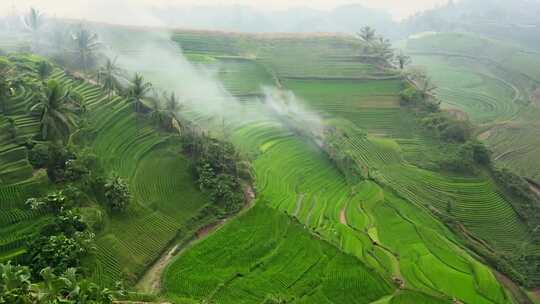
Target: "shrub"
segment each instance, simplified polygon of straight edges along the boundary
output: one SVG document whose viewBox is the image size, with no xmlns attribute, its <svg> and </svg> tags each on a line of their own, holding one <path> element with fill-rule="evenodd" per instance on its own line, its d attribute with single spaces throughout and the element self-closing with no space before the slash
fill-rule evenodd
<svg viewBox="0 0 540 304">
<path fill-rule="evenodd" d="M 52 182 L 61 182 L 65 180 L 65 175 L 66 163 L 70 160 L 75 158 L 74 154 L 70 152 L 64 147 L 58 144 L 50 144 L 48 151 L 48 160 L 46 166 L 47 170 L 47 174 L 49 178 Z"/>
<path fill-rule="evenodd" d="M 449 149 L 446 152 L 443 160 L 439 161 L 440 167 L 446 170 L 461 173 L 471 174 L 476 173 L 478 166 L 489 166 L 491 163 L 491 152 L 481 142 L 475 141 L 469 141 L 460 145 L 459 145 L 457 150 L 454 152 Z"/>
<path fill-rule="evenodd" d="M 529 183 L 513 172 L 506 168 L 500 169 L 493 169 L 493 175 L 496 181 L 508 191 L 513 195 L 521 198 L 529 200 L 534 198 L 529 187 Z"/>
<path fill-rule="evenodd" d="M 104 213 L 102 209 L 98 207 L 84 207 L 84 208 L 77 209 L 79 213 L 83 222 L 87 224 L 92 230 L 96 232 L 101 230 L 103 228 L 104 222 Z"/>
<path fill-rule="evenodd" d="M 421 124 L 428 130 L 432 132 L 441 139 L 448 142 L 454 142 L 463 143 L 467 141 L 471 136 L 472 128 L 469 122 L 463 121 L 458 120 L 448 115 L 449 114 L 438 112 L 440 113 L 432 113 L 421 119 Z"/>
<path fill-rule="evenodd" d="M 349 184 L 354 185 L 369 177 L 369 172 L 368 168 L 360 163 L 356 158 L 353 152 L 354 147 L 350 147 L 345 138 L 349 137 L 345 131 L 335 128 L 327 128 L 324 135 L 325 139 L 323 149 L 336 166 L 343 174 Z"/>
<path fill-rule="evenodd" d="M 226 174 L 219 174 L 214 180 L 213 184 L 214 186 L 210 193 L 212 201 L 218 203 L 222 204 L 226 212 L 229 214 L 237 212 L 241 209 L 244 199 L 239 182 L 236 178 L 230 175 Z"/>
<path fill-rule="evenodd" d="M 52 267 L 54 274 L 60 274 L 65 272 L 68 268 L 75 267 L 79 267 L 81 263 L 81 259 L 92 249 L 94 235 L 87 232 L 76 232 L 73 237 L 68 237 L 63 234 L 48 236 L 41 236 L 32 241 L 29 246 L 28 253 L 29 264 L 34 276 L 37 277 L 40 271 L 47 267 Z"/>
<path fill-rule="evenodd" d="M 439 161 L 439 166 L 443 169 L 454 172 L 459 173 L 471 174 L 476 172 L 475 167 L 472 156 L 472 150 L 461 147 L 456 153 L 448 153 L 443 160 Z"/>
<path fill-rule="evenodd" d="M 38 144 L 34 144 L 32 148 L 28 150 L 28 159 L 31 165 L 35 168 L 45 168 L 49 160 L 49 145 L 45 143 L 36 143 Z"/>
<path fill-rule="evenodd" d="M 473 157 L 474 160 L 477 164 L 485 166 L 489 166 L 491 163 L 491 151 L 482 143 L 477 141 L 473 141 L 468 143 L 472 149 Z"/>
<path fill-rule="evenodd" d="M 45 197 L 39 198 L 30 198 L 26 200 L 25 204 L 32 209 L 39 209 L 43 208 L 50 212 L 54 214 L 59 214 L 63 211 L 69 208 L 72 202 L 69 201 L 63 193 L 62 191 L 58 191 L 47 194 Z"/>
<path fill-rule="evenodd" d="M 49 267 L 42 269 L 32 279 L 29 267 L 23 266 L 14 266 L 8 260 L 7 264 L 0 264 L 0 303 L 15 303 L 19 304 L 34 303 L 61 303 L 65 304 L 86 303 L 90 303 L 111 304 L 116 297 L 116 299 L 125 297 L 126 293 L 122 286 L 116 286 L 115 290 L 111 290 L 107 288 L 103 288 L 91 282 L 80 277 L 79 272 L 76 268 L 69 268 L 60 275 L 56 275 L 53 268 Z"/>
<path fill-rule="evenodd" d="M 82 158 L 77 158 L 75 159 L 68 159 L 65 164 L 64 175 L 65 180 L 74 181 L 81 179 L 84 176 L 88 174 L 90 171 L 89 165 L 85 162 L 87 160 Z"/>
<path fill-rule="evenodd" d="M 443 140 L 450 142 L 465 142 L 470 136 L 470 128 L 466 125 L 453 120 L 449 120 L 444 128 L 440 131 L 440 135 Z"/>
<path fill-rule="evenodd" d="M 406 106 L 411 105 L 415 105 L 419 104 L 422 100 L 422 96 L 420 92 L 413 86 L 408 86 L 408 87 L 400 92 L 400 104 Z"/>
<path fill-rule="evenodd" d="M 249 182 L 251 182 L 255 180 L 255 175 L 252 167 L 250 162 L 246 161 L 242 161 L 237 163 L 237 168 L 238 174 L 240 178 Z"/>
<path fill-rule="evenodd" d="M 107 200 L 108 206 L 113 212 L 121 212 L 126 210 L 129 204 L 130 198 L 130 194 L 129 190 L 128 185 L 123 179 L 116 175 L 114 175 L 110 178 L 109 178 L 104 186 L 104 193 Z"/>
<path fill-rule="evenodd" d="M 28 267 L 17 265 L 18 266 L 12 265 L 8 260 L 7 264 L 0 264 L 0 303 L 33 303 L 32 298 L 32 293 L 31 291 L 33 286 L 30 280 L 30 270 Z"/>
<path fill-rule="evenodd" d="M 62 234 L 68 237 L 73 237 L 76 232 L 81 232 L 85 231 L 88 227 L 81 217 L 71 211 L 66 211 L 55 217 L 53 223 L 47 225 L 41 230 L 40 234 L 43 236 L 50 236 L 55 235 Z"/>
<path fill-rule="evenodd" d="M 216 174 L 214 170 L 210 164 L 206 162 L 200 161 L 197 167 L 197 172 L 199 185 L 202 191 L 203 190 L 207 189 L 211 189 L 215 186 L 214 184 L 216 176 Z"/>
</svg>

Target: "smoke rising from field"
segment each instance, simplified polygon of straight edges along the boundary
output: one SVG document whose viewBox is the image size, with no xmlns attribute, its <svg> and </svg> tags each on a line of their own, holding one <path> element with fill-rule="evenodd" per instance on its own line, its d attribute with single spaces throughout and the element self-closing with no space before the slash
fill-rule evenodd
<svg viewBox="0 0 540 304">
<path fill-rule="evenodd" d="M 194 64 L 185 57 L 177 43 L 173 42 L 171 38 L 172 34 L 165 31 L 148 33 L 147 32 L 134 40 L 137 42 L 132 44 L 133 49 L 125 50 L 115 50 L 116 42 L 107 38 L 109 34 L 102 33 L 106 43 L 112 47 L 110 57 L 118 55 L 118 63 L 124 69 L 130 72 L 140 72 L 158 88 L 168 91 L 174 91 L 183 103 L 187 103 L 190 108 L 206 117 L 212 117 L 219 123 L 223 120 L 228 122 L 241 123 L 258 119 L 277 116 L 287 126 L 296 129 L 300 129 L 310 136 L 321 136 L 323 129 L 323 122 L 319 116 L 305 107 L 303 102 L 291 91 L 268 86 L 261 88 L 263 95 L 262 99 L 254 97 L 250 102 L 263 102 L 266 106 L 266 111 L 255 113 L 246 113 L 241 103 L 225 89 L 218 77 L 219 69 L 219 63 L 212 69 Z"/>
<path fill-rule="evenodd" d="M 276 116 L 287 125 L 294 128 L 309 130 L 311 135 L 322 134 L 323 125 L 321 119 L 302 105 L 303 103 L 290 91 L 282 90 L 275 87 L 262 87 L 263 99 L 254 97 L 251 102 L 263 102 L 266 106 L 266 111 L 246 113 L 244 106 L 226 90 L 219 79 L 219 61 L 211 68 L 206 65 L 192 63 L 183 53 L 181 47 L 172 38 L 173 33 L 161 28 L 157 29 L 120 27 L 91 23 L 84 24 L 47 19 L 40 31 L 41 43 L 35 47 L 34 51 L 49 57 L 57 57 L 66 49 L 61 47 L 70 36 L 71 32 L 82 26 L 97 34 L 103 46 L 99 52 L 111 59 L 117 58 L 116 64 L 126 72 L 126 80 L 131 79 L 135 73 L 139 73 L 157 89 L 161 92 L 175 93 L 183 107 L 182 111 L 191 110 L 203 116 L 206 123 L 219 124 L 223 121 L 238 123 Z M 136 15 L 146 20 L 157 20 L 146 11 L 139 11 Z M 29 40 L 32 36 L 21 26 L 18 30 L 25 33 Z M 210 127 L 202 125 L 203 129 Z M 129 84 L 124 80 L 124 85 Z"/>
<path fill-rule="evenodd" d="M 146 33 L 143 38 L 135 38 L 137 44 L 128 50 L 119 49 L 114 41 L 104 40 L 106 44 L 111 46 L 109 58 L 118 56 L 118 65 L 131 74 L 139 72 L 156 87 L 167 92 L 173 92 L 180 98 L 180 102 L 194 108 L 198 111 L 214 116 L 222 116 L 239 106 L 236 100 L 226 91 L 217 78 L 217 71 L 192 64 L 183 54 L 179 46 L 170 39 L 170 34 L 162 32 L 153 34 Z M 107 37 L 105 32 L 102 37 Z"/>
<path fill-rule="evenodd" d="M 264 104 L 283 121 L 291 127 L 300 131 L 306 135 L 313 137 L 320 137 L 323 133 L 324 125 L 322 119 L 315 113 L 304 106 L 304 102 L 300 101 L 296 95 L 292 91 L 279 89 L 274 87 L 263 87 L 264 99 Z"/>
</svg>

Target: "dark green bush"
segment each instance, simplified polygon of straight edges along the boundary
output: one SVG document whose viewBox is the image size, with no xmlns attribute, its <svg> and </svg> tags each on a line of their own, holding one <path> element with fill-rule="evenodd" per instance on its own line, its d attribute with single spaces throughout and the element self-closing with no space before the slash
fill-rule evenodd
<svg viewBox="0 0 540 304">
<path fill-rule="evenodd" d="M 430 114 L 421 119 L 421 123 L 424 127 L 442 140 L 448 142 L 452 142 L 463 143 L 470 139 L 472 132 L 472 127 L 469 122 L 465 121 L 458 120 L 443 112 L 439 112 Z"/>
<path fill-rule="evenodd" d="M 38 277 L 40 270 L 50 266 L 55 274 L 62 274 L 69 268 L 81 266 L 81 259 L 88 254 L 92 247 L 93 238 L 93 234 L 77 232 L 73 237 L 68 237 L 63 234 L 48 236 L 41 236 L 32 241 L 29 245 L 28 254 L 29 265 L 34 276 Z"/>
<path fill-rule="evenodd" d="M 116 175 L 114 175 L 108 179 L 104 186 L 104 193 L 107 200 L 108 207 L 114 212 L 121 212 L 126 210 L 129 204 L 131 195 L 130 194 L 128 185 L 123 179 Z"/>
<path fill-rule="evenodd" d="M 49 146 L 48 153 L 49 151 L 47 165 L 46 163 L 47 174 L 49 178 L 52 182 L 61 182 L 66 180 L 65 175 L 66 163 L 70 160 L 75 159 L 74 154 L 70 152 L 63 146 L 59 144 L 51 144 Z"/>
<path fill-rule="evenodd" d="M 73 237 L 76 232 L 82 232 L 86 230 L 88 226 L 82 219 L 80 215 L 76 214 L 71 211 L 63 212 L 54 218 L 53 222 L 47 225 L 42 229 L 40 234 L 43 236 L 49 236 L 62 234 L 68 237 Z"/>
<path fill-rule="evenodd" d="M 422 95 L 416 88 L 412 86 L 408 86 L 408 87 L 400 92 L 400 104 L 405 106 L 414 105 L 418 105 L 421 101 L 422 103 Z"/>
<path fill-rule="evenodd" d="M 72 202 L 68 200 L 61 190 L 47 194 L 45 197 L 37 198 L 31 198 L 27 199 L 25 204 L 32 209 L 43 209 L 54 214 L 59 214 L 64 211 L 68 209 L 72 206 Z"/>
<path fill-rule="evenodd" d="M 35 168 L 45 168 L 49 160 L 49 145 L 46 143 L 35 143 L 32 148 L 28 150 L 28 159 L 31 165 Z"/>
</svg>

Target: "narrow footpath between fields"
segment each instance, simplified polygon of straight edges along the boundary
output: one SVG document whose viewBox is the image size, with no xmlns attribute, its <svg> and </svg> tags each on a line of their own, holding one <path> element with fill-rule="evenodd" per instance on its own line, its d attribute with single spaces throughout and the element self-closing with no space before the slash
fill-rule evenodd
<svg viewBox="0 0 540 304">
<path fill-rule="evenodd" d="M 171 260 L 178 254 L 185 249 L 190 247 L 195 242 L 205 238 L 212 233 L 218 230 L 222 227 L 229 221 L 244 213 L 252 207 L 255 197 L 254 191 L 251 185 L 246 185 L 244 188 L 244 195 L 245 203 L 241 211 L 229 218 L 215 222 L 201 228 L 195 232 L 193 238 L 180 246 L 180 244 L 175 244 L 166 250 L 162 256 L 150 267 L 147 270 L 136 285 L 137 290 L 145 293 L 158 294 L 161 289 L 161 278 L 164 270 Z"/>
</svg>

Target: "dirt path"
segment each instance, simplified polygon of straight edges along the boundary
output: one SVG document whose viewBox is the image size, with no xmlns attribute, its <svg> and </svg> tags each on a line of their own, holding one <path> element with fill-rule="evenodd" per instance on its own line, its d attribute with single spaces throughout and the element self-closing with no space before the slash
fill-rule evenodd
<svg viewBox="0 0 540 304">
<path fill-rule="evenodd" d="M 348 225 L 346 217 L 346 207 L 344 207 L 340 212 L 340 223 L 346 225 Z"/>
<path fill-rule="evenodd" d="M 188 247 L 194 242 L 203 239 L 212 233 L 218 230 L 226 224 L 230 220 L 244 213 L 252 207 L 255 196 L 252 186 L 248 185 L 244 185 L 244 195 L 245 203 L 241 211 L 229 218 L 215 222 L 201 228 L 195 232 L 192 239 L 181 245 L 180 244 L 176 244 L 169 249 L 149 268 L 147 270 L 136 285 L 136 289 L 146 293 L 157 294 L 161 291 L 161 278 L 164 270 L 171 260 L 183 250 Z"/>
<path fill-rule="evenodd" d="M 152 293 L 161 289 L 161 275 L 168 264 L 174 256 L 176 252 L 180 245 L 177 244 L 171 248 L 150 268 L 147 271 L 141 279 L 136 286 L 138 290 L 149 293 Z"/>
<path fill-rule="evenodd" d="M 84 74 L 80 72 L 71 72 L 71 73 L 74 77 L 82 79 L 92 84 L 97 86 L 99 85 L 97 81 L 91 78 L 85 74 Z"/>
<path fill-rule="evenodd" d="M 488 139 L 491 135 L 492 134 L 492 130 L 490 130 L 492 129 L 488 130 L 480 134 L 479 134 L 477 138 L 482 141 L 484 141 Z"/>
<path fill-rule="evenodd" d="M 540 197 L 540 188 L 538 188 L 538 186 L 531 185 L 531 190 L 535 193 L 536 193 L 537 196 Z"/>
<path fill-rule="evenodd" d="M 533 192 L 534 193 L 540 198 L 540 185 L 539 185 L 533 181 L 528 179 L 525 180 L 529 183 L 530 188 Z"/>
</svg>

